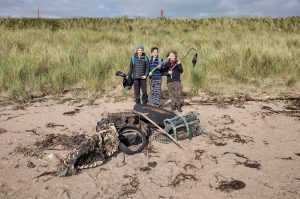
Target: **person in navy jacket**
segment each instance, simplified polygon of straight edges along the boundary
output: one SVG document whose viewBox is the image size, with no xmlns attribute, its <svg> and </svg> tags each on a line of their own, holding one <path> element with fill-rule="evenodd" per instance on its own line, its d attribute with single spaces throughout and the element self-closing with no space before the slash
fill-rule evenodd
<svg viewBox="0 0 300 199">
<path fill-rule="evenodd" d="M 161 93 L 162 78 L 163 74 L 164 66 L 163 60 L 158 56 L 158 54 L 159 51 L 157 47 L 152 47 L 151 50 L 151 57 L 149 61 L 150 67 L 149 77 L 150 79 L 150 89 L 152 105 L 156 107 L 160 107 Z"/>
</svg>

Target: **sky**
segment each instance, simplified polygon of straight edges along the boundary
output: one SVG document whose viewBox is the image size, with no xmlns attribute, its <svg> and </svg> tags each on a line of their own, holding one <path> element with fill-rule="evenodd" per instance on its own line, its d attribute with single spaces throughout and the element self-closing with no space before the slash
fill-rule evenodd
<svg viewBox="0 0 300 199">
<path fill-rule="evenodd" d="M 230 17 L 249 16 L 264 16 L 275 17 L 300 16 L 300 0 L 143 0 L 145 1 L 139 0 L 0 0 L 0 17 L 37 17 L 37 9 L 39 8 L 41 17 L 46 18 L 60 18 L 83 17 L 123 17 L 125 16 L 130 18 L 139 17 L 155 18 L 160 16 L 160 10 L 164 9 L 164 16 L 171 18 L 196 18 L 215 17 L 226 16 Z"/>
</svg>

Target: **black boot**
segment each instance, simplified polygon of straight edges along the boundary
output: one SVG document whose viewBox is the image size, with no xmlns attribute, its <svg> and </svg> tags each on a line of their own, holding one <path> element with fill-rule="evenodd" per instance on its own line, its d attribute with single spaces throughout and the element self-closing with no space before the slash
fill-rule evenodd
<svg viewBox="0 0 300 199">
<path fill-rule="evenodd" d="M 176 106 L 176 107 L 178 111 L 178 112 L 182 112 L 181 105 L 180 104 Z"/>
</svg>

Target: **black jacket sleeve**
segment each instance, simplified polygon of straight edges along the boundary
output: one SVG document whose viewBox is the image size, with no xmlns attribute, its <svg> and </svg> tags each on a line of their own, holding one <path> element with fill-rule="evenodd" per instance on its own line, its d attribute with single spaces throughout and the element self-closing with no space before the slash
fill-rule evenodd
<svg viewBox="0 0 300 199">
<path fill-rule="evenodd" d="M 127 76 L 132 76 L 133 68 L 133 64 L 130 58 L 130 66 L 129 70 L 127 74 Z"/>
<path fill-rule="evenodd" d="M 178 71 L 181 73 L 183 73 L 183 68 L 181 64 L 181 63 L 177 65 Z"/>
<path fill-rule="evenodd" d="M 170 66 L 169 62 L 166 62 L 162 68 L 163 75 L 168 76 L 169 74 L 168 75 L 168 71 L 170 67 Z"/>
<path fill-rule="evenodd" d="M 145 76 L 148 76 L 149 74 L 150 64 L 149 59 L 145 62 L 146 66 L 146 69 Z"/>
</svg>

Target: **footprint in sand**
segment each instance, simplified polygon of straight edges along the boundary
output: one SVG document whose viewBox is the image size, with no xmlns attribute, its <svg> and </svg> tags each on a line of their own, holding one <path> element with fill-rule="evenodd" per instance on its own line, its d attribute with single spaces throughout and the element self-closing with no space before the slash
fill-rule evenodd
<svg viewBox="0 0 300 199">
<path fill-rule="evenodd" d="M 140 183 L 138 179 L 138 177 L 133 177 L 128 181 L 130 182 L 123 185 L 122 186 L 122 190 L 119 196 L 121 197 L 121 198 L 126 196 L 127 198 L 131 195 L 135 194 L 138 191 Z"/>
<path fill-rule="evenodd" d="M 261 165 L 258 161 L 254 160 L 252 160 L 248 158 L 241 154 L 234 152 L 226 152 L 221 155 L 223 155 L 232 154 L 241 159 L 241 161 L 239 161 L 235 159 L 236 165 L 244 165 L 245 167 L 254 168 L 258 170 L 261 169 Z"/>
<path fill-rule="evenodd" d="M 193 175 L 189 174 L 180 173 L 180 175 L 179 173 L 171 183 L 172 186 L 175 187 L 179 186 L 181 183 L 188 180 L 188 181 L 192 181 L 196 182 L 200 180 L 198 179 Z"/>
<path fill-rule="evenodd" d="M 191 164 L 184 164 L 186 165 L 182 168 L 186 171 L 196 169 L 197 169 L 199 168 Z"/>
<path fill-rule="evenodd" d="M 214 126 L 214 127 L 226 125 L 233 124 L 234 122 L 234 120 L 228 115 L 224 115 L 218 118 L 215 118 L 211 120 L 208 121 L 208 123 Z"/>
<path fill-rule="evenodd" d="M 10 195 L 10 194 L 15 192 L 16 190 L 6 183 L 2 182 L 0 182 L 0 197 L 1 199 L 3 195 L 4 197 L 2 198 L 7 198 L 6 196 Z"/>
</svg>

